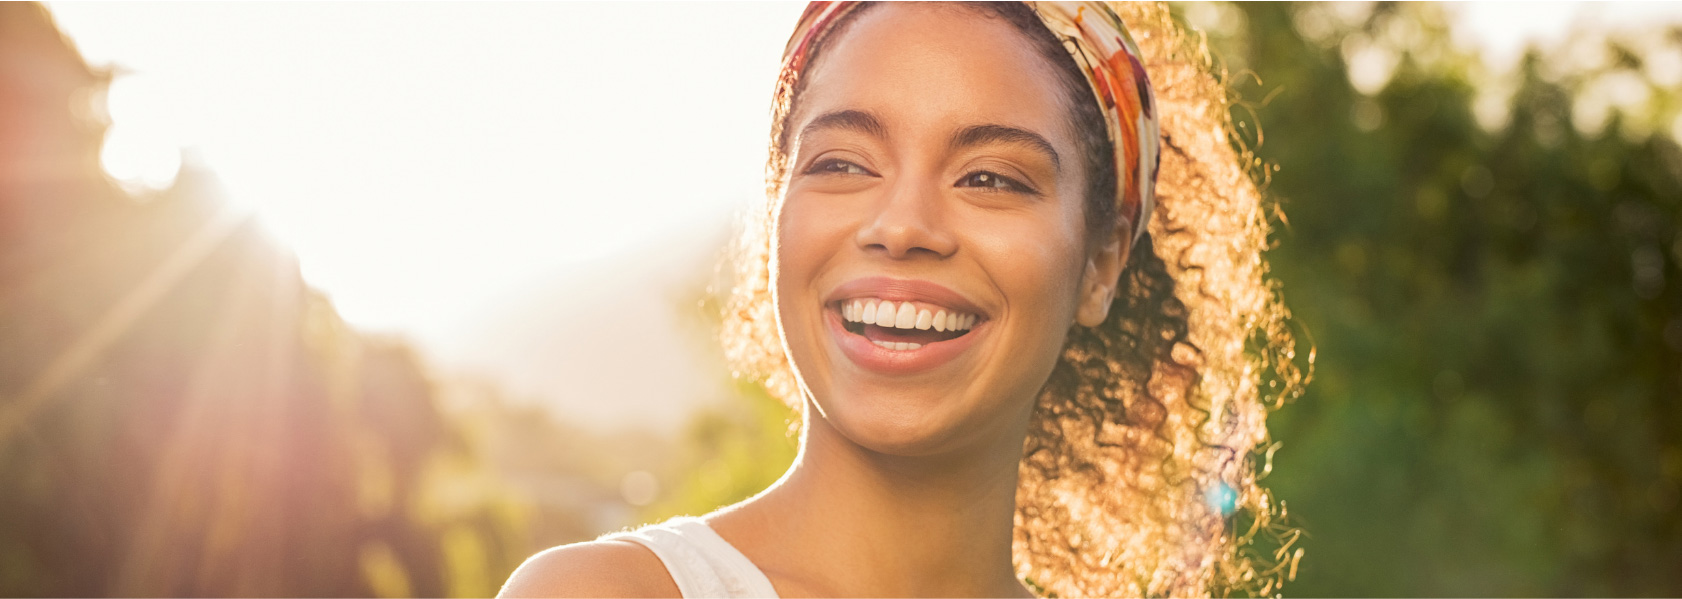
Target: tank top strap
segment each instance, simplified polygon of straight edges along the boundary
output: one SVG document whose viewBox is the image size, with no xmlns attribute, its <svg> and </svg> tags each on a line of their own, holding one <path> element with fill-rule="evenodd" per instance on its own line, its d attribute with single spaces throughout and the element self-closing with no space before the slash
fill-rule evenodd
<svg viewBox="0 0 1682 599">
<path fill-rule="evenodd" d="M 684 597 L 688 599 L 720 597 L 725 598 L 776 598 L 777 594 L 767 577 L 750 560 L 698 518 L 682 517 L 631 531 L 604 536 L 604 540 L 623 540 L 635 542 L 649 548 L 663 563 Z"/>
</svg>

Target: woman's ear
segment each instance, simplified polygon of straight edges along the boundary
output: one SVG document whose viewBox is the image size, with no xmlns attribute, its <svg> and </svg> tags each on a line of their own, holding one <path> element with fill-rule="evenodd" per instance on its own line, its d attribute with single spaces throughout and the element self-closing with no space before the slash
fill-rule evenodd
<svg viewBox="0 0 1682 599">
<path fill-rule="evenodd" d="M 1117 226 L 1110 230 L 1095 250 L 1089 253 L 1080 287 L 1079 303 L 1075 319 L 1081 326 L 1096 327 L 1104 322 L 1114 300 L 1120 276 L 1130 252 L 1130 245 L 1124 242 L 1132 229 L 1123 218 Z"/>
</svg>

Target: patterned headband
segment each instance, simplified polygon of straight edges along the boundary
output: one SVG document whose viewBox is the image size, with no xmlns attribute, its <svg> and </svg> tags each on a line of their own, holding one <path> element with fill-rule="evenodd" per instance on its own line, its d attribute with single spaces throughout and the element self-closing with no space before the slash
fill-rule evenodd
<svg viewBox="0 0 1682 599">
<path fill-rule="evenodd" d="M 1109 137 L 1114 147 L 1118 178 L 1117 202 L 1119 214 L 1127 219 L 1133 228 L 1132 242 L 1143 236 L 1154 202 L 1154 191 L 1159 159 L 1159 126 L 1151 84 L 1139 57 L 1139 50 L 1117 14 L 1103 2 L 1025 2 L 1080 66 L 1106 120 Z M 861 3 L 856 1 L 810 2 L 801 17 L 785 51 L 779 85 L 791 86 L 807 66 L 809 50 L 842 16 Z"/>
</svg>

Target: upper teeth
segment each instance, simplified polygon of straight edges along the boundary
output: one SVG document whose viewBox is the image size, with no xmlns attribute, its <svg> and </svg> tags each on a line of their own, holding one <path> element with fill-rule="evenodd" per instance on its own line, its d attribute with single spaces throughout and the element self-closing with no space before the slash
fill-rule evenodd
<svg viewBox="0 0 1682 599">
<path fill-rule="evenodd" d="M 893 328 L 926 330 L 932 328 L 937 331 L 968 330 L 975 324 L 978 316 L 939 308 L 933 309 L 924 308 L 920 309 L 911 302 L 895 302 L 870 299 L 857 299 L 843 304 L 842 313 L 844 320 Z"/>
</svg>

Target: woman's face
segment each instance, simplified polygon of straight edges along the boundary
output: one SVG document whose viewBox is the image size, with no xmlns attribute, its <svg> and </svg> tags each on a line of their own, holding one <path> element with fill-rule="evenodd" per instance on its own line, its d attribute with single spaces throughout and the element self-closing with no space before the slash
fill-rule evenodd
<svg viewBox="0 0 1682 599">
<path fill-rule="evenodd" d="M 1081 305 L 1110 290 L 1082 283 L 1090 264 L 1082 203 L 1085 173 L 1054 67 L 1009 23 L 962 8 L 894 4 L 875 7 L 829 44 L 808 77 L 796 113 L 789 119 L 791 173 L 778 209 L 773 291 L 783 339 L 819 417 L 850 440 L 873 450 L 898 455 L 929 455 L 986 443 L 1019 443 L 1038 391 L 1048 378 Z"/>
</svg>

